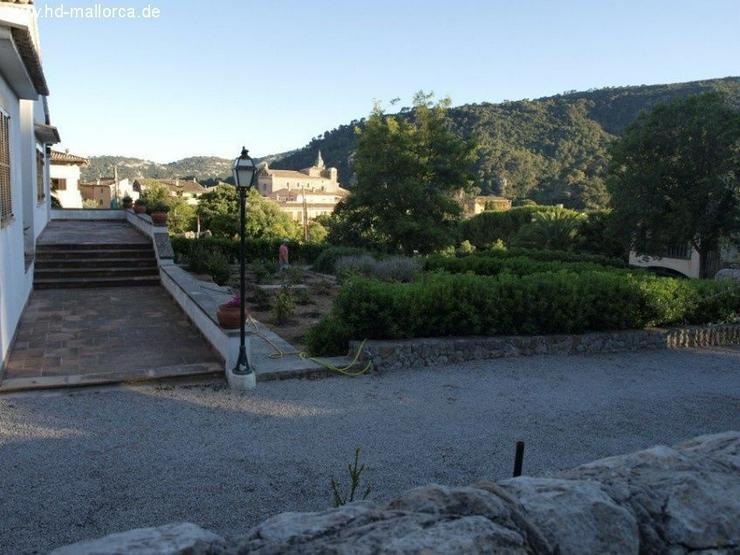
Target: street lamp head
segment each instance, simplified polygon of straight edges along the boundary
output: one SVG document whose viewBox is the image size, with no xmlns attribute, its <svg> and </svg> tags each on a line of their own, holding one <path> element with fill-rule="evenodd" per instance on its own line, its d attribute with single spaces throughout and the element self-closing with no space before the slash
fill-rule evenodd
<svg viewBox="0 0 740 555">
<path fill-rule="evenodd" d="M 250 189 L 254 184 L 254 180 L 256 176 L 256 167 L 253 160 L 249 155 L 247 149 L 243 147 L 241 154 L 235 161 L 233 167 L 233 174 L 235 182 L 237 188 L 241 188 Z"/>
</svg>

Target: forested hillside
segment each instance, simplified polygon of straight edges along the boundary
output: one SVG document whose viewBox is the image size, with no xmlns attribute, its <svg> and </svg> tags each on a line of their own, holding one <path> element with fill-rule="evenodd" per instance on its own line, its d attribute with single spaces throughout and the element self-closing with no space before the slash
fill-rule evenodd
<svg viewBox="0 0 740 555">
<path fill-rule="evenodd" d="M 584 92 L 574 91 L 551 97 L 494 104 L 488 103 L 462 105 L 451 109 L 451 116 L 457 131 L 464 136 L 475 136 L 480 144 L 477 166 L 480 187 L 483 193 L 499 194 L 511 198 L 530 198 L 543 203 L 561 202 L 576 209 L 602 206 L 607 199 L 603 178 L 608 144 L 617 135 L 642 111 L 662 102 L 707 91 L 721 91 L 727 94 L 729 102 L 740 107 L 740 76 L 721 79 L 663 85 L 606 88 Z M 281 157 L 271 164 L 277 168 L 303 168 L 311 165 L 320 149 L 327 164 L 338 167 L 341 182 L 351 187 L 351 161 L 356 142 L 355 128 L 363 125 L 364 119 L 346 124 L 320 135 L 303 148 Z M 402 117 L 413 117 L 413 112 L 405 111 Z"/>
<path fill-rule="evenodd" d="M 162 164 L 142 159 L 116 156 L 98 156 L 90 158 L 90 164 L 82 169 L 82 179 L 91 181 L 101 177 L 113 175 L 114 167 L 117 166 L 119 177 L 133 179 L 141 177 L 148 178 L 179 178 L 194 177 L 201 181 L 212 179 L 225 178 L 231 175 L 231 168 L 233 161 L 224 158 L 199 156 L 187 158 L 166 164 Z"/>
</svg>

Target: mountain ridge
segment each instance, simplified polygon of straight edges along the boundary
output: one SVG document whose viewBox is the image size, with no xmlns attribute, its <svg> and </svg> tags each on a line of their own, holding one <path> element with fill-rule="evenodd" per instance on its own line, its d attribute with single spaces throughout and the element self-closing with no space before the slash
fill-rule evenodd
<svg viewBox="0 0 740 555">
<path fill-rule="evenodd" d="M 481 193 L 501 195 L 510 198 L 529 198 L 546 203 L 558 202 L 574 208 L 596 208 L 604 205 L 608 199 L 604 182 L 608 146 L 641 112 L 659 103 L 703 92 L 716 91 L 724 93 L 732 105 L 740 109 L 740 76 L 667 84 L 609 87 L 584 91 L 569 91 L 553 96 L 496 103 L 484 102 L 463 104 L 449 109 L 453 127 L 460 135 L 476 139 L 480 146 L 476 168 Z M 90 158 L 90 166 L 83 168 L 83 179 L 93 179 L 100 175 L 112 175 L 114 164 L 118 164 L 120 177 L 196 178 L 205 182 L 213 182 L 230 176 L 231 159 L 192 156 L 165 165 L 133 158 L 102 156 Z M 351 188 L 351 159 L 357 143 L 356 128 L 362 128 L 365 118 L 360 118 L 321 133 L 301 148 L 260 158 L 275 168 L 294 169 L 311 166 L 319 149 L 327 165 L 337 167 L 340 181 Z M 406 110 L 394 115 L 405 118 L 414 118 L 413 110 Z"/>
</svg>

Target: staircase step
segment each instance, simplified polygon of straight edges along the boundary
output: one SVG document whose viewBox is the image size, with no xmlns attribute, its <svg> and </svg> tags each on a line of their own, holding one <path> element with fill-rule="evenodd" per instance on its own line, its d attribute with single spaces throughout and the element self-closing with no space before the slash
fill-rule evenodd
<svg viewBox="0 0 740 555">
<path fill-rule="evenodd" d="M 69 259 L 78 259 L 82 258 L 87 259 L 122 258 L 152 258 L 155 256 L 151 245 L 148 250 L 141 249 L 133 250 L 113 250 L 109 249 L 103 250 L 94 250 L 82 252 L 78 250 L 69 250 L 37 251 L 35 259 L 44 261 L 48 260 Z"/>
<path fill-rule="evenodd" d="M 76 288 L 120 287 L 149 286 L 160 285 L 160 279 L 158 275 L 156 276 L 136 276 L 84 278 L 82 277 L 72 278 L 52 278 L 34 279 L 34 289 L 53 289 Z"/>
<path fill-rule="evenodd" d="M 102 266 L 90 268 L 66 268 L 36 269 L 34 275 L 34 280 L 43 279 L 88 278 L 101 277 L 130 277 L 159 275 L 158 266 L 155 264 L 144 267 L 139 267 L 127 268 Z"/>
<path fill-rule="evenodd" d="M 54 269 L 99 268 L 103 263 L 106 268 L 134 268 L 149 267 L 156 264 L 156 260 L 153 253 L 151 257 L 127 258 L 107 258 L 99 259 L 91 258 L 71 258 L 49 259 L 43 257 L 35 259 L 35 269 Z"/>
<path fill-rule="evenodd" d="M 37 244 L 37 252 L 52 252 L 62 250 L 68 251 L 71 250 L 84 251 L 107 250 L 145 250 L 153 248 L 151 242 L 138 242 L 136 243 L 43 243 Z"/>
</svg>

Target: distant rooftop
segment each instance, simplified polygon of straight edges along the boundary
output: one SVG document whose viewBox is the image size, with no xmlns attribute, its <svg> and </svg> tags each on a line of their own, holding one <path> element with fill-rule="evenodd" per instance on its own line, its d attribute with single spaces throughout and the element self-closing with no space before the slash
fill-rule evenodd
<svg viewBox="0 0 740 555">
<path fill-rule="evenodd" d="M 51 150 L 51 158 L 50 160 L 51 164 L 64 165 L 86 165 L 90 162 L 87 158 L 82 157 L 71 154 L 68 152 L 64 152 L 53 150 Z"/>
</svg>

